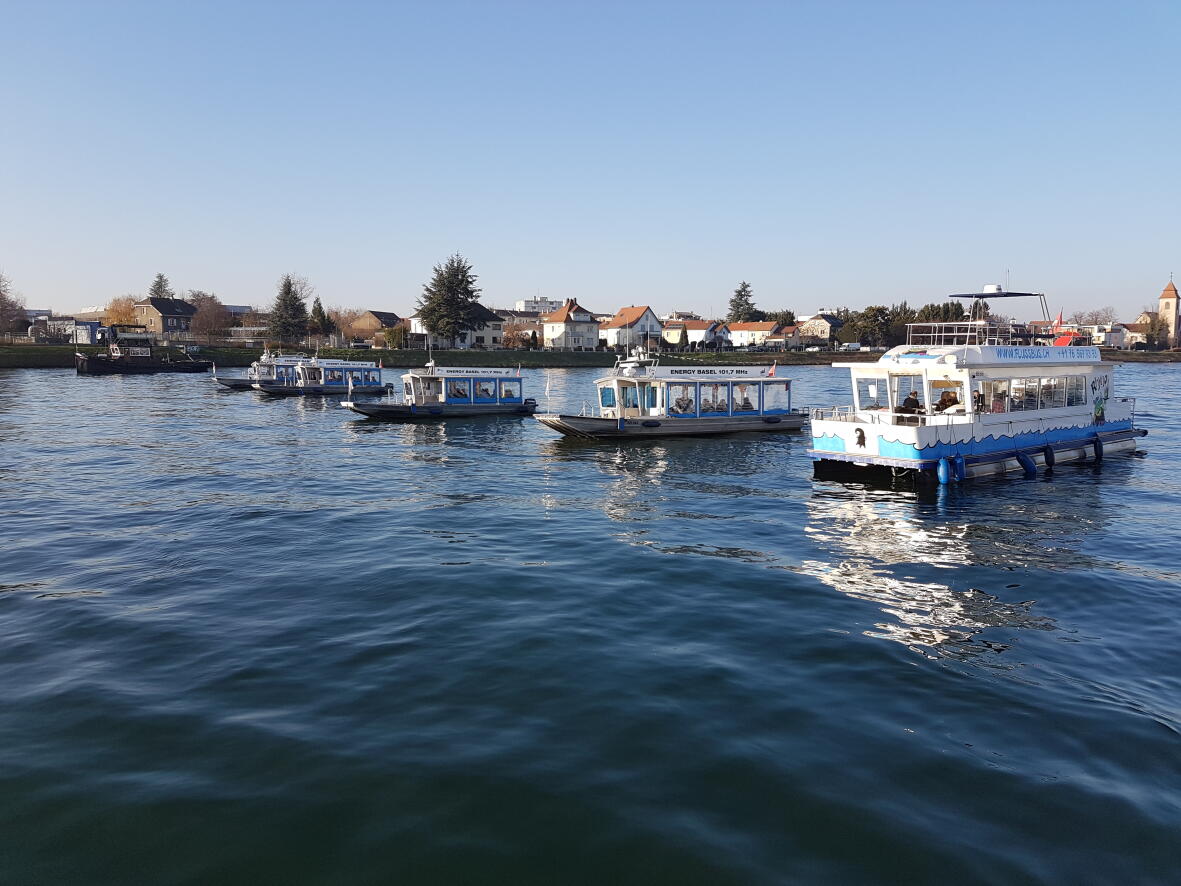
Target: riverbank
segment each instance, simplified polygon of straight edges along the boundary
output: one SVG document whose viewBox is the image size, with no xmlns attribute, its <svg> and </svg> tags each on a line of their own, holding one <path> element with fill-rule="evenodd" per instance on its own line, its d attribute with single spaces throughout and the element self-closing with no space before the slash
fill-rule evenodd
<svg viewBox="0 0 1181 886">
<path fill-rule="evenodd" d="M 452 366 L 520 366 L 524 368 L 554 368 L 611 367 L 617 356 L 611 352 L 515 351 L 485 351 L 457 350 L 432 352 L 437 364 Z M 873 362 L 881 356 L 879 352 L 733 352 L 685 354 L 668 352 L 660 355 L 664 365 L 767 365 L 775 362 L 782 366 L 803 365 L 826 365 L 849 362 Z M 51 368 L 73 368 L 75 351 L 86 353 L 103 353 L 106 348 L 68 345 L 0 345 L 0 369 Z M 319 353 L 322 358 L 380 361 L 386 368 L 411 368 L 424 366 L 429 358 L 425 350 L 364 350 L 322 349 Z M 258 349 L 232 348 L 202 348 L 199 358 L 211 360 L 220 368 L 248 367 L 259 355 Z M 1103 351 L 1104 359 L 1112 362 L 1143 363 L 1181 363 L 1181 351 Z"/>
</svg>

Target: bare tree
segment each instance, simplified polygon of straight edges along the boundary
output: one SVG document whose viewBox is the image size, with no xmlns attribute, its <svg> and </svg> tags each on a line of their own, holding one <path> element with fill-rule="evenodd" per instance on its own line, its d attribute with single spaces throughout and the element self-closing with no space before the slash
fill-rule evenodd
<svg viewBox="0 0 1181 886">
<path fill-rule="evenodd" d="M 28 321 L 23 298 L 13 291 L 11 281 L 4 273 L 0 271 L 0 333 L 6 333 L 23 334 L 27 331 Z"/>
<path fill-rule="evenodd" d="M 224 337 L 230 324 L 230 315 L 216 295 L 198 290 L 189 290 L 185 299 L 197 309 L 190 323 L 190 328 L 194 335 L 206 337 L 207 343 L 211 343 L 214 337 Z"/>
</svg>

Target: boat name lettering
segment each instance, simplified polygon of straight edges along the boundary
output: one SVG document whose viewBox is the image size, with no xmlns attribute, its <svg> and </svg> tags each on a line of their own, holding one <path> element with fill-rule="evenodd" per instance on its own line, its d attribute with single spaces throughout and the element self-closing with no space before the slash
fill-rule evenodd
<svg viewBox="0 0 1181 886">
<path fill-rule="evenodd" d="M 713 368 L 704 367 L 700 368 L 686 368 L 682 369 L 672 368 L 666 370 L 670 376 L 741 376 L 762 375 L 761 370 L 753 370 L 746 368 Z"/>
<path fill-rule="evenodd" d="M 1052 358 L 1061 360 L 1062 348 L 1021 346 L 1013 347 L 996 347 L 996 354 L 999 359 L 1009 361 L 1040 361 Z M 1083 360 L 1095 360 L 1100 359 L 1097 348 L 1081 347 L 1071 347 L 1069 356 Z"/>
</svg>

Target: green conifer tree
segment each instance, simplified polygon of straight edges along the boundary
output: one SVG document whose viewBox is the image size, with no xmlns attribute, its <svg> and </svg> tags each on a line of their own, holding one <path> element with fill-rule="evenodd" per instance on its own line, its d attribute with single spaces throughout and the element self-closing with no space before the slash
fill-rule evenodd
<svg viewBox="0 0 1181 886">
<path fill-rule="evenodd" d="M 442 264 L 434 265 L 432 278 L 424 287 L 424 291 L 418 302 L 418 316 L 426 330 L 437 337 L 449 339 L 453 345 L 461 334 L 479 328 L 482 322 L 479 318 L 480 308 L 477 299 L 481 290 L 476 286 L 477 276 L 473 274 L 471 264 L 457 252 Z"/>
<path fill-rule="evenodd" d="M 280 279 L 278 292 L 270 313 L 269 334 L 271 338 L 280 342 L 293 342 L 301 340 L 307 333 L 308 316 L 305 304 L 298 292 L 295 278 L 288 273 Z"/>
<path fill-rule="evenodd" d="M 176 296 L 171 288 L 168 278 L 162 273 L 158 273 L 151 285 L 147 297 L 156 298 L 172 299 Z"/>
<path fill-rule="evenodd" d="M 729 311 L 727 317 L 728 322 L 750 322 L 755 320 L 758 312 L 754 305 L 752 288 L 746 281 L 742 281 L 731 297 L 729 303 Z"/>
</svg>

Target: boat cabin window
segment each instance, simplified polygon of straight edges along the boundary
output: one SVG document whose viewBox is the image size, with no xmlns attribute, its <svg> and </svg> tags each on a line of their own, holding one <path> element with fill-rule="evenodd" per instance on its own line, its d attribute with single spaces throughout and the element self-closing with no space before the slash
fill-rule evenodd
<svg viewBox="0 0 1181 886">
<path fill-rule="evenodd" d="M 473 380 L 474 388 L 474 398 L 477 403 L 496 403 L 496 379 L 481 378 Z"/>
<path fill-rule="evenodd" d="M 336 385 L 344 384 L 344 371 L 337 369 L 329 369 L 325 371 L 325 384 Z"/>
<path fill-rule="evenodd" d="M 599 389 L 600 405 L 603 407 L 614 407 L 616 403 L 615 393 L 612 387 L 603 387 Z"/>
<path fill-rule="evenodd" d="M 889 404 L 887 379 L 883 377 L 858 377 L 856 383 L 857 405 L 858 410 L 875 410 L 886 409 Z"/>
<path fill-rule="evenodd" d="M 638 389 L 634 386 L 626 385 L 621 387 L 621 396 L 623 408 L 638 408 L 639 404 Z"/>
<path fill-rule="evenodd" d="M 917 414 L 925 411 L 926 403 L 923 379 L 921 375 L 892 375 L 890 379 L 892 391 L 892 400 L 895 412 L 905 414 Z"/>
<path fill-rule="evenodd" d="M 1067 406 L 1073 406 L 1086 405 L 1086 381 L 1084 376 L 1070 376 L 1067 380 Z"/>
<path fill-rule="evenodd" d="M 447 401 L 459 401 L 470 402 L 471 396 L 471 387 L 469 379 L 451 379 L 446 382 L 446 397 Z"/>
<path fill-rule="evenodd" d="M 670 416 L 691 417 L 696 416 L 697 410 L 696 385 L 688 383 L 679 383 L 667 385 L 668 412 Z"/>
<path fill-rule="evenodd" d="M 1041 378 L 1040 408 L 1044 409 L 1051 408 L 1061 408 L 1066 406 L 1066 377 L 1054 377 L 1050 378 Z"/>
<path fill-rule="evenodd" d="M 729 385 L 724 383 L 706 383 L 701 385 L 700 409 L 701 415 L 723 415 L 729 413 Z"/>
<path fill-rule="evenodd" d="M 364 375 L 364 383 L 373 385 L 380 384 L 381 379 L 379 370 L 365 370 Z"/>
<path fill-rule="evenodd" d="M 408 380 L 403 382 L 404 392 L 404 396 L 409 400 L 413 400 L 413 384 Z"/>
<path fill-rule="evenodd" d="M 364 383 L 364 372 L 361 370 L 351 370 L 347 372 L 347 378 L 351 380 L 354 385 L 359 385 Z"/>
<path fill-rule="evenodd" d="M 931 381 L 931 394 L 933 399 L 937 393 L 938 398 L 934 400 L 932 407 L 933 413 L 962 414 L 967 411 L 963 381 L 943 379 Z"/>
<path fill-rule="evenodd" d="M 321 368 L 306 367 L 302 367 L 301 370 L 302 377 L 309 383 L 319 383 L 321 379 Z"/>
<path fill-rule="evenodd" d="M 522 398 L 522 382 L 519 380 L 502 380 L 500 383 L 500 398 L 502 402 L 520 402 Z"/>
<path fill-rule="evenodd" d="M 1010 382 L 1006 380 L 990 380 L 981 382 L 980 387 L 983 403 L 983 412 L 994 413 L 1004 413 L 1009 411 L 1010 397 Z"/>
<path fill-rule="evenodd" d="M 734 414 L 746 414 L 757 413 L 759 408 L 759 385 L 745 382 L 737 382 L 732 385 L 732 408 Z"/>
<path fill-rule="evenodd" d="M 791 410 L 791 381 L 770 381 L 763 383 L 763 413 L 768 414 L 782 414 Z"/>
</svg>

